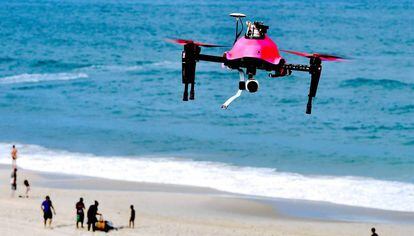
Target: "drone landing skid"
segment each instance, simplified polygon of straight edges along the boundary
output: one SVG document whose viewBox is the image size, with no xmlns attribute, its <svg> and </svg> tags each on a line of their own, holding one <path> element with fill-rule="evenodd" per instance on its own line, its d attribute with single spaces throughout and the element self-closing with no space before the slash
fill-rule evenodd
<svg viewBox="0 0 414 236">
<path fill-rule="evenodd" d="M 243 89 L 243 88 L 240 84 L 244 84 L 245 81 L 244 72 L 242 69 L 238 69 L 239 73 L 240 79 L 239 86 L 239 88 L 235 95 L 231 96 L 221 107 L 223 109 L 227 109 L 230 104 L 236 99 L 241 96 Z"/>
<path fill-rule="evenodd" d="M 236 93 L 236 94 L 229 98 L 221 107 L 223 109 L 227 109 L 230 104 L 241 95 L 242 92 L 243 91 L 239 89 Z"/>
</svg>

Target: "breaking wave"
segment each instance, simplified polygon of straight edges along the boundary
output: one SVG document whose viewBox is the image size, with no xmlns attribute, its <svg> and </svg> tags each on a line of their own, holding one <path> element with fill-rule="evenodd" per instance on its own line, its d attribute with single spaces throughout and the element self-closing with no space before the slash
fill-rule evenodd
<svg viewBox="0 0 414 236">
<path fill-rule="evenodd" d="M 270 168 L 240 167 L 217 162 L 202 162 L 185 159 L 171 158 L 127 157 L 116 156 L 108 157 L 48 149 L 40 146 L 19 144 L 20 156 L 18 163 L 21 168 L 39 171 L 99 177 L 110 179 L 157 183 L 207 187 L 229 192 L 260 196 L 321 201 L 356 206 L 401 211 L 414 211 L 414 184 L 400 182 L 379 180 L 370 178 L 347 176 L 318 176 L 306 175 L 284 172 L 279 172 L 275 169 Z M 10 151 L 11 144 L 0 143 L 0 153 L 6 153 Z M 1 157 L 0 164 L 9 164 L 10 160 Z"/>
<path fill-rule="evenodd" d="M 59 81 L 72 80 L 84 78 L 88 78 L 88 75 L 85 73 L 64 73 L 42 74 L 30 74 L 24 73 L 26 74 L 23 74 L 11 76 L 0 78 L 0 84 L 7 84 L 28 83 L 33 83 L 49 81 Z"/>
</svg>

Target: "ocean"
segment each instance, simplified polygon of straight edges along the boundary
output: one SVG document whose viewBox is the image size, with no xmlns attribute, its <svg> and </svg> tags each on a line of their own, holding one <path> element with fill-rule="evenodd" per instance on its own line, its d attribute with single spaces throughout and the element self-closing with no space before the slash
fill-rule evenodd
<svg viewBox="0 0 414 236">
<path fill-rule="evenodd" d="M 410 1 L 272 1 L 164 1 L 101 1 L 97 0 L 51 1 L 0 1 L 0 163 L 10 163 L 10 147 L 16 143 L 20 153 L 18 164 L 26 169 L 139 181 L 209 187 L 235 193 L 271 197 L 313 200 L 399 211 L 414 211 L 414 26 L 414 4 Z M 197 66 L 196 101 L 182 103 L 181 64 L 181 46 L 167 43 L 164 38 L 185 38 L 231 46 L 234 39 L 235 20 L 227 15 L 232 12 L 244 12 L 250 21 L 261 21 L 270 26 L 268 33 L 281 49 L 338 54 L 351 59 L 343 63 L 323 62 L 323 71 L 312 115 L 305 114 L 310 75 L 298 72 L 289 77 L 272 79 L 264 72 L 259 72 L 256 77 L 260 82 L 260 91 L 254 94 L 245 93 L 226 110 L 220 109 L 221 104 L 238 89 L 238 73 L 222 68 L 219 64 L 200 62 Z M 203 48 L 202 53 L 218 55 L 229 49 Z M 306 59 L 283 54 L 289 63 L 307 63 Z"/>
</svg>

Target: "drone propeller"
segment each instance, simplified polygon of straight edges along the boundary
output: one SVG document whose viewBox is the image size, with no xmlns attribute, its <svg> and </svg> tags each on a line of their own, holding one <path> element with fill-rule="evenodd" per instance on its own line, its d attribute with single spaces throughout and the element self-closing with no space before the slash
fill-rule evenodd
<svg viewBox="0 0 414 236">
<path fill-rule="evenodd" d="M 167 38 L 166 41 L 177 44 L 182 45 L 193 44 L 198 46 L 207 47 L 227 47 L 227 46 L 212 44 L 205 43 L 193 41 L 194 40 L 180 39 Z"/>
<path fill-rule="evenodd" d="M 342 61 L 346 60 L 346 58 L 333 55 L 317 53 L 307 53 L 294 51 L 288 50 L 281 50 L 281 51 L 292 54 L 304 57 L 310 58 L 314 57 L 319 58 L 323 61 Z"/>
</svg>

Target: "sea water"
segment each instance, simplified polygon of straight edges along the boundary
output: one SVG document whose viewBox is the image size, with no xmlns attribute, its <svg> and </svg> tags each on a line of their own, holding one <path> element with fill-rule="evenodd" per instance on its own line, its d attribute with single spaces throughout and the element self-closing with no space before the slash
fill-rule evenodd
<svg viewBox="0 0 414 236">
<path fill-rule="evenodd" d="M 27 169 L 137 181 L 203 186 L 231 192 L 262 196 L 314 200 L 400 211 L 414 211 L 414 26 L 413 1 L 275 1 L 96 1 L 36 1 L 0 1 L 0 163 L 10 163 L 10 147 L 15 142 L 21 154 L 17 164 Z M 232 12 L 244 12 L 249 20 L 261 21 L 270 26 L 268 33 L 281 49 L 339 54 L 351 59 L 342 63 L 323 62 L 323 72 L 311 116 L 305 114 L 310 74 L 297 72 L 288 78 L 270 79 L 265 72 L 258 72 L 256 77 L 260 82 L 260 91 L 254 94 L 245 93 L 226 110 L 220 110 L 220 105 L 238 89 L 238 73 L 223 68 L 220 64 L 201 62 L 197 64 L 196 101 L 182 102 L 181 65 L 181 46 L 167 43 L 164 39 L 170 37 L 194 39 L 198 41 L 231 46 L 234 39 L 235 21 L 227 15 Z M 202 48 L 204 54 L 221 55 L 226 48 Z M 306 59 L 283 54 L 289 63 L 309 63 Z"/>
</svg>

